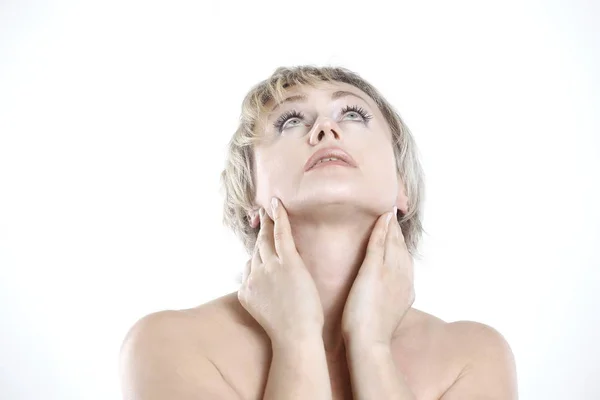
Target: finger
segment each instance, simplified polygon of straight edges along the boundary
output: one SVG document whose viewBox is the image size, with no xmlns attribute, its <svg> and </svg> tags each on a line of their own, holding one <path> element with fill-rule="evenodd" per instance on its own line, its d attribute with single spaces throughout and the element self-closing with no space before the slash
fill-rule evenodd
<svg viewBox="0 0 600 400">
<path fill-rule="evenodd" d="M 393 260 L 396 255 L 398 247 L 397 247 L 400 231 L 400 229 L 397 217 L 397 209 L 395 206 L 394 208 L 391 219 L 388 225 L 388 232 L 385 239 L 384 252 L 384 262 L 387 262 L 389 260 Z"/>
<path fill-rule="evenodd" d="M 259 234 L 257 239 L 258 243 L 259 254 L 261 259 L 261 261 L 265 261 L 276 255 L 273 243 L 273 222 L 266 212 L 262 207 L 260 213 L 260 229 Z"/>
<path fill-rule="evenodd" d="M 251 261 L 250 272 L 249 270 L 250 274 L 256 266 L 260 266 L 263 262 L 263 261 L 260 254 L 258 241 L 257 240 L 254 250 Z"/>
<path fill-rule="evenodd" d="M 277 255 L 283 260 L 287 257 L 297 254 L 297 250 L 293 238 L 287 212 L 284 207 L 278 199 L 274 196 L 272 210 L 274 222 L 274 227 L 273 234 L 275 247 Z"/>
<path fill-rule="evenodd" d="M 262 265 L 262 259 L 261 259 L 258 247 L 258 240 L 256 241 L 252 256 L 246 263 L 242 273 L 242 277 L 241 284 L 245 285 L 248 278 L 254 270 Z"/>
<path fill-rule="evenodd" d="M 371 234 L 367 248 L 365 259 L 365 262 L 381 263 L 384 259 L 386 241 L 386 237 L 389 220 L 391 219 L 393 213 L 389 212 L 380 216 L 375 225 Z"/>
</svg>

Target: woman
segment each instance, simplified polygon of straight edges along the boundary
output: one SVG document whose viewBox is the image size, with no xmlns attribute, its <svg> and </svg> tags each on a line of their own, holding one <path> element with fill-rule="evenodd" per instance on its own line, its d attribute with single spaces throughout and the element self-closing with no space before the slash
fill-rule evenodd
<svg viewBox="0 0 600 400">
<path fill-rule="evenodd" d="M 157 312 L 139 320 L 125 339 L 122 350 L 122 380 L 125 399 L 461 399 L 517 399 L 515 363 L 510 347 L 499 333 L 487 325 L 466 321 L 448 323 L 414 308 L 413 263 L 421 233 L 423 191 L 422 174 L 412 136 L 396 112 L 374 87 L 356 74 L 343 68 L 303 66 L 277 69 L 271 77 L 252 88 L 244 100 L 240 125 L 230 143 L 228 162 L 221 176 L 226 190 L 225 222 L 240 236 L 251 258 L 247 264 L 240 290 L 190 310 Z"/>
</svg>

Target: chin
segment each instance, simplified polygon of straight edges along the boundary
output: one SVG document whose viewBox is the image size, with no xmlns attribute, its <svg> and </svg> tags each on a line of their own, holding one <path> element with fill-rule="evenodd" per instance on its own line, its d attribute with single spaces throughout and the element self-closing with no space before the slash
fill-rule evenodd
<svg viewBox="0 0 600 400">
<path fill-rule="evenodd" d="M 315 216 L 319 215 L 337 213 L 341 215 L 347 214 L 350 217 L 359 213 L 375 215 L 380 215 L 386 212 L 391 211 L 395 203 L 393 197 L 388 201 L 382 201 L 381 198 L 374 198 L 371 196 L 342 196 L 338 195 L 311 196 L 310 198 L 296 199 L 287 203 L 282 200 L 289 214 L 302 214 Z"/>
</svg>

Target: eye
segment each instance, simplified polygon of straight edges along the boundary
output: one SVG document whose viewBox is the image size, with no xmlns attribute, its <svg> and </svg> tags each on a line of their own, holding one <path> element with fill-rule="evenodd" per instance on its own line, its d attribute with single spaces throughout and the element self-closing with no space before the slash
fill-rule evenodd
<svg viewBox="0 0 600 400">
<path fill-rule="evenodd" d="M 361 107 L 354 105 L 352 106 L 348 106 L 344 107 L 341 111 L 342 115 L 350 116 L 352 120 L 358 120 L 362 119 L 365 123 L 373 117 L 373 116 L 369 114 Z"/>
<path fill-rule="evenodd" d="M 285 113 L 278 118 L 273 124 L 276 129 L 280 132 L 282 132 L 284 128 L 291 124 L 290 128 L 291 127 L 300 126 L 302 118 L 304 120 L 304 114 L 295 110 L 292 110 Z M 295 124 L 291 123 L 295 121 Z"/>
</svg>

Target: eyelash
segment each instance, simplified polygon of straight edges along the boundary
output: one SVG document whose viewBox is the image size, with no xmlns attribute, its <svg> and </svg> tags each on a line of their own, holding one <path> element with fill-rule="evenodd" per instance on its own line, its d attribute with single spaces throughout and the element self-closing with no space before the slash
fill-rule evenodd
<svg viewBox="0 0 600 400">
<path fill-rule="evenodd" d="M 281 128 L 289 119 L 296 118 L 304 119 L 304 114 L 295 110 L 291 110 L 281 115 L 273 125 L 277 130 L 281 132 Z M 363 108 L 355 105 L 351 106 L 345 106 L 341 111 L 342 114 L 346 114 L 348 112 L 354 112 L 360 115 L 367 124 L 372 117 L 372 115 L 368 114 Z"/>
</svg>

